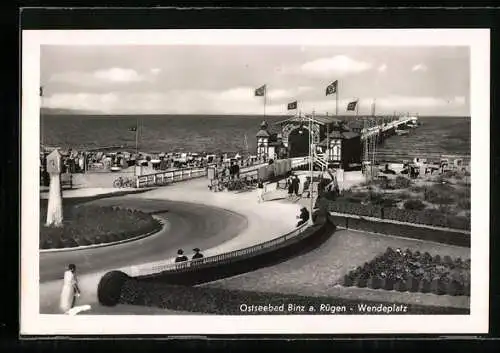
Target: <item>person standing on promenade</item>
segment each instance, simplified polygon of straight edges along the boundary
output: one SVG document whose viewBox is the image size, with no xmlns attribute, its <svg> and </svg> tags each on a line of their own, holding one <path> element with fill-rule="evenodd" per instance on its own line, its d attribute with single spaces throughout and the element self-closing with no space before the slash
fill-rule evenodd
<svg viewBox="0 0 500 353">
<path fill-rule="evenodd" d="M 196 253 L 192 256 L 192 260 L 198 260 L 203 258 L 204 257 L 202 253 L 201 253 L 199 248 L 195 248 L 192 250 Z"/>
<path fill-rule="evenodd" d="M 293 178 L 291 174 L 287 179 L 288 192 L 288 196 L 291 197 L 292 195 L 294 190 L 293 189 Z"/>
<path fill-rule="evenodd" d="M 188 261 L 188 260 L 187 256 L 184 255 L 184 251 L 181 249 L 180 248 L 177 252 L 177 256 L 178 255 L 175 260 L 175 263 L 178 263 Z"/>
<path fill-rule="evenodd" d="M 76 298 L 80 296 L 80 291 L 76 274 L 76 267 L 74 264 L 70 264 L 64 274 L 63 287 L 61 292 L 60 301 L 60 308 L 63 313 L 68 313 L 74 306 Z"/>
<path fill-rule="evenodd" d="M 295 175 L 292 182 L 293 187 L 293 191 L 296 196 L 299 196 L 299 194 L 300 180 L 297 175 Z"/>
<path fill-rule="evenodd" d="M 264 189 L 264 185 L 262 179 L 260 179 L 259 177 L 257 186 L 258 196 L 258 202 L 260 203 L 264 201 L 263 199 Z"/>
</svg>

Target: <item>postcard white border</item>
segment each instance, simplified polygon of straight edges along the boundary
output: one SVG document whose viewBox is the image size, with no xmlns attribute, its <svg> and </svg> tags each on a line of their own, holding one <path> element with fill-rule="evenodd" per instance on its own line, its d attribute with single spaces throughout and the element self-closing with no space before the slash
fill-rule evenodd
<svg viewBox="0 0 500 353">
<path fill-rule="evenodd" d="M 490 45 L 488 29 L 396 29 L 340 30 L 286 30 L 67 30 L 55 31 L 47 30 L 22 32 L 22 148 L 21 273 L 21 334 L 32 335 L 109 334 L 249 334 L 253 333 L 282 334 L 290 333 L 305 334 L 326 333 L 330 334 L 421 333 L 486 333 L 488 329 L 489 289 L 489 167 L 490 74 Z M 260 45 L 377 46 L 469 46 L 471 53 L 471 148 L 472 170 L 471 177 L 472 193 L 471 286 L 471 314 L 462 316 L 352 316 L 348 315 L 306 316 L 134 316 L 87 316 L 39 315 L 39 255 L 38 251 L 39 217 L 39 190 L 38 161 L 40 129 L 39 125 L 40 45 L 121 45 Z"/>
</svg>

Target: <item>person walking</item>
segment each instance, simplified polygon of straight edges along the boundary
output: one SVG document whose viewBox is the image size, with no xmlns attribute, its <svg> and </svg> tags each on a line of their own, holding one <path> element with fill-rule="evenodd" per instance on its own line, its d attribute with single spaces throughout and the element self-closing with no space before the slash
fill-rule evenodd
<svg viewBox="0 0 500 353">
<path fill-rule="evenodd" d="M 257 186 L 258 196 L 258 202 L 260 203 L 264 201 L 263 199 L 264 189 L 264 185 L 261 179 L 259 177 Z"/>
<path fill-rule="evenodd" d="M 63 287 L 61 292 L 60 301 L 60 309 L 63 313 L 67 314 L 75 305 L 76 297 L 80 297 L 80 290 L 78 284 L 78 280 L 76 274 L 76 266 L 73 264 L 69 264 L 67 269 L 64 273 Z"/>
</svg>

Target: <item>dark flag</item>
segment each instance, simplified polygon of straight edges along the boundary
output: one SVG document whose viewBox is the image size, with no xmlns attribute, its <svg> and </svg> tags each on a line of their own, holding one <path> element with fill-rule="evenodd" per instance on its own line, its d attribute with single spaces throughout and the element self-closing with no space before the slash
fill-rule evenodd
<svg viewBox="0 0 500 353">
<path fill-rule="evenodd" d="M 266 92 L 266 85 L 264 85 L 260 87 L 256 89 L 255 90 L 255 96 L 265 96 Z"/>
<path fill-rule="evenodd" d="M 355 101 L 349 102 L 347 106 L 347 111 L 355 111 L 358 101 L 357 100 Z"/>
<path fill-rule="evenodd" d="M 43 95 L 43 87 L 41 86 L 40 85 L 39 92 L 40 97 L 44 96 Z"/>
<path fill-rule="evenodd" d="M 333 94 L 337 92 L 338 80 L 333 81 L 331 84 L 326 87 L 326 96 Z"/>
<path fill-rule="evenodd" d="M 288 103 L 287 108 L 289 110 L 297 109 L 297 101 L 293 101 L 295 102 Z"/>
<path fill-rule="evenodd" d="M 130 130 L 128 131 L 135 132 L 137 131 L 137 127 L 132 127 L 128 129 Z"/>
</svg>

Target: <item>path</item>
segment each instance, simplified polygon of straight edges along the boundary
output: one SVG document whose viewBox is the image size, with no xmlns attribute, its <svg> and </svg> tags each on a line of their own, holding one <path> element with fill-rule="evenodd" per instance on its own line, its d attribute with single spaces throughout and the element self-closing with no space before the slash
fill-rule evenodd
<svg viewBox="0 0 500 353">
<path fill-rule="evenodd" d="M 87 313 L 91 314 L 100 310 L 96 295 L 97 285 L 102 275 L 112 269 L 117 269 L 130 273 L 132 264 L 144 269 L 157 262 L 170 263 L 177 248 L 184 247 L 189 250 L 194 246 L 204 248 L 204 255 L 209 256 L 250 246 L 281 236 L 295 228 L 298 205 L 278 202 L 266 202 L 258 205 L 256 191 L 236 194 L 231 192 L 214 193 L 208 190 L 206 179 L 195 179 L 186 182 L 174 184 L 144 193 L 94 201 L 100 204 L 118 204 L 134 206 L 151 211 L 164 207 L 166 201 L 184 202 L 187 208 L 185 216 L 178 216 L 178 203 L 171 203 L 169 212 L 162 215 L 170 222 L 169 230 L 150 238 L 121 245 L 112 250 L 114 247 L 99 248 L 90 250 L 85 254 L 74 256 L 81 256 L 80 261 L 83 274 L 79 277 L 82 294 L 77 305 L 90 304 L 94 307 Z M 76 252 L 49 254 L 53 256 L 45 267 L 43 255 L 41 260 L 40 311 L 44 313 L 57 313 L 57 305 L 61 284 L 61 280 L 55 280 L 63 268 Z M 236 213 L 246 218 L 246 227 L 237 229 L 237 234 L 233 234 L 236 226 L 228 225 L 220 210 L 211 212 L 206 211 L 207 206 L 225 209 L 227 213 Z M 211 242 L 201 243 L 199 239 L 212 239 Z M 226 232 L 226 239 L 221 239 L 223 233 Z M 161 248 L 157 242 L 165 242 Z M 108 252 L 114 252 L 112 257 Z M 195 213 L 196 207 L 200 211 Z"/>
</svg>

